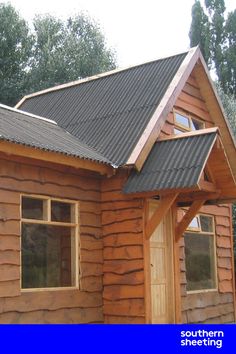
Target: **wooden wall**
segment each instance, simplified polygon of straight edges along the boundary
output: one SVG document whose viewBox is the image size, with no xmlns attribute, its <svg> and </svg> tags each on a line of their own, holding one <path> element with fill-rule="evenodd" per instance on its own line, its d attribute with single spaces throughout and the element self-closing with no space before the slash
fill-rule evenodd
<svg viewBox="0 0 236 354">
<path fill-rule="evenodd" d="M 229 323 L 234 322 L 234 307 L 233 303 L 234 299 L 232 262 L 233 262 L 231 249 L 232 245 L 232 240 L 230 227 L 231 217 L 231 210 L 230 206 L 224 205 L 219 206 L 206 206 L 201 209 L 201 212 L 215 215 L 216 253 L 218 291 L 198 293 L 194 294 L 187 294 L 186 289 L 186 282 L 184 244 L 184 239 L 182 238 L 180 247 L 181 281 L 182 309 L 182 319 L 183 323 Z"/>
<path fill-rule="evenodd" d="M 231 205 L 217 205 L 217 206 L 202 207 L 201 212 L 215 215 L 216 235 L 217 274 L 218 280 L 218 291 L 193 294 L 187 294 L 186 289 L 185 261 L 184 256 L 184 238 L 180 242 L 180 273 L 181 285 L 182 307 L 182 319 L 183 323 L 226 323 L 234 321 L 234 298 L 233 275 L 232 266 L 233 268 L 232 249 L 232 237 L 231 226 L 232 222 L 231 215 Z M 206 128 L 214 126 L 212 119 L 209 114 L 207 107 L 202 97 L 196 81 L 192 74 L 186 84 L 175 105 L 175 109 L 182 109 L 193 114 L 195 117 L 204 121 Z M 162 131 L 162 135 L 169 135 L 173 130 L 174 119 L 172 111 Z"/>
<path fill-rule="evenodd" d="M 143 201 L 139 199 L 132 199 L 122 194 L 122 187 L 127 177 L 124 173 L 102 181 L 102 222 L 104 249 L 104 264 L 103 268 L 104 274 L 103 282 L 104 288 L 103 296 L 104 306 L 104 319 L 105 323 L 145 323 L 144 292 L 144 272 L 143 249 Z"/>
<path fill-rule="evenodd" d="M 1 154 L 0 159 L 0 323 L 103 323 L 102 292 L 103 245 L 101 236 L 100 181 L 98 177 L 94 178 L 69 168 L 65 169 L 57 165 L 35 162 L 25 159 L 11 157 Z M 45 195 L 61 198 L 67 198 L 79 201 L 80 233 L 80 289 L 36 291 L 20 291 L 20 193 L 27 193 Z"/>
</svg>

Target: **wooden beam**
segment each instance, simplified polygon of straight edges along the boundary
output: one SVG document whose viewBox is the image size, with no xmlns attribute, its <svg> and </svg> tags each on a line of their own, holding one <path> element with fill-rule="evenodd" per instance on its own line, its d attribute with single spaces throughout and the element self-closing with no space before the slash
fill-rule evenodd
<svg viewBox="0 0 236 354">
<path fill-rule="evenodd" d="M 199 189 L 203 191 L 205 191 L 211 193 L 215 193 L 219 190 L 217 190 L 215 185 L 211 182 L 203 180 L 200 180 L 198 183 Z"/>
<path fill-rule="evenodd" d="M 4 141 L 0 141 L 0 151 L 10 155 L 25 157 L 48 162 L 72 167 L 79 169 L 91 170 L 97 172 L 101 174 L 113 175 L 114 169 L 110 166 L 105 164 L 82 159 L 77 157 L 70 156 L 59 153 L 46 151 L 35 148 L 9 142 Z"/>
<path fill-rule="evenodd" d="M 217 127 L 211 127 L 213 128 L 209 128 L 199 129 L 200 130 L 186 132 L 175 135 L 165 136 L 158 138 L 158 141 L 162 141 L 173 140 L 179 139 L 196 136 L 209 134 L 213 133 L 217 133 L 219 132 L 219 128 Z"/>
<path fill-rule="evenodd" d="M 176 228 L 175 237 L 177 243 L 178 241 L 183 234 L 184 232 L 187 228 L 191 221 L 196 215 L 200 209 L 204 204 L 206 200 L 198 200 L 193 202 L 189 209 L 178 224 Z"/>
<path fill-rule="evenodd" d="M 146 225 L 146 232 L 145 230 L 146 239 L 150 239 L 150 238 L 152 234 L 160 223 L 161 221 L 167 213 L 170 208 L 176 199 L 178 195 L 178 193 L 177 193 L 167 196 L 160 201 L 160 205 L 159 206 L 152 216 L 148 221 Z"/>
</svg>

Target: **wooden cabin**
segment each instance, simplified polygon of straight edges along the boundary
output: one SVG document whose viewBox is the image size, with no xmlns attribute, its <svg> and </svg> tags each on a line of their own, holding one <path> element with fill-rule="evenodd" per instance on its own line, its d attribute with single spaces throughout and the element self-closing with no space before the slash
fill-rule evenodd
<svg viewBox="0 0 236 354">
<path fill-rule="evenodd" d="M 231 323 L 235 321 L 235 295 L 231 203 L 236 200 L 236 154 L 235 143 L 199 48 L 192 48 L 187 52 L 122 70 L 117 70 L 52 88 L 24 97 L 14 109 L 0 105 L 0 323 L 123 323 L 127 324 L 162 323 Z"/>
</svg>

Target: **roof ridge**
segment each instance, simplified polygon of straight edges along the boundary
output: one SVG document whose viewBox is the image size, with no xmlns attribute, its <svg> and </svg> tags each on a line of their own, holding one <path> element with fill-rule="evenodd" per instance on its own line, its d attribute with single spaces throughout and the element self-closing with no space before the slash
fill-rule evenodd
<svg viewBox="0 0 236 354">
<path fill-rule="evenodd" d="M 185 51 L 182 51 L 177 53 L 164 56 L 144 62 L 138 64 L 132 65 L 122 68 L 118 68 L 108 71 L 97 74 L 84 78 L 62 84 L 32 93 L 23 97 L 16 105 L 15 108 L 17 108 L 26 100 L 32 97 L 39 96 L 48 93 L 61 90 L 68 87 L 72 87 L 75 86 L 92 81 L 105 77 L 129 70 L 134 68 L 139 67 L 156 62 L 162 60 L 170 58 L 187 53 L 195 48 L 195 47 L 189 49 Z"/>
<path fill-rule="evenodd" d="M 17 113 L 34 118 L 42 120 L 52 124 L 57 125 L 57 123 L 53 120 L 40 116 L 24 111 L 17 108 L 14 108 L 0 103 L 0 108 L 3 108 L 10 111 Z"/>
</svg>

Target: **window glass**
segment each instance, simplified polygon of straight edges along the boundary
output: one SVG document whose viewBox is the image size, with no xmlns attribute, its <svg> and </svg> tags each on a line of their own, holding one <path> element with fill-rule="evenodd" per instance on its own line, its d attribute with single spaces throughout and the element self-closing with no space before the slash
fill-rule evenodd
<svg viewBox="0 0 236 354">
<path fill-rule="evenodd" d="M 52 199 L 51 204 L 51 219 L 52 221 L 65 222 L 71 222 L 71 204 L 63 202 L 57 201 L 53 201 Z"/>
<path fill-rule="evenodd" d="M 22 196 L 22 218 L 33 219 L 43 220 L 44 201 L 43 199 L 39 199 L 27 197 Z"/>
<path fill-rule="evenodd" d="M 188 227 L 189 228 L 195 229 L 199 229 L 200 227 L 199 223 L 199 219 L 200 218 L 197 217 L 193 218 Z"/>
<path fill-rule="evenodd" d="M 177 112 L 175 116 L 176 122 L 176 123 L 185 127 L 188 129 L 189 129 L 189 118 L 178 113 Z"/>
<path fill-rule="evenodd" d="M 36 288 L 59 287 L 65 287 L 75 285 L 73 283 L 71 267 L 71 229 L 68 227 L 60 227 L 54 226 L 23 223 L 22 230 L 22 288 Z"/>
<path fill-rule="evenodd" d="M 211 232 L 212 234 L 213 230 L 213 219 L 211 217 L 203 215 L 200 215 L 201 229 L 204 232 Z"/>
<path fill-rule="evenodd" d="M 203 128 L 203 123 L 197 120 L 193 119 L 191 119 L 191 129 L 192 131 L 197 130 L 199 130 Z"/>
<path fill-rule="evenodd" d="M 186 269 L 187 287 L 187 291 L 201 290 L 208 289 L 214 289 L 216 286 L 215 274 L 214 253 L 214 237 L 211 235 L 192 233 L 185 233 L 185 255 Z"/>
</svg>

